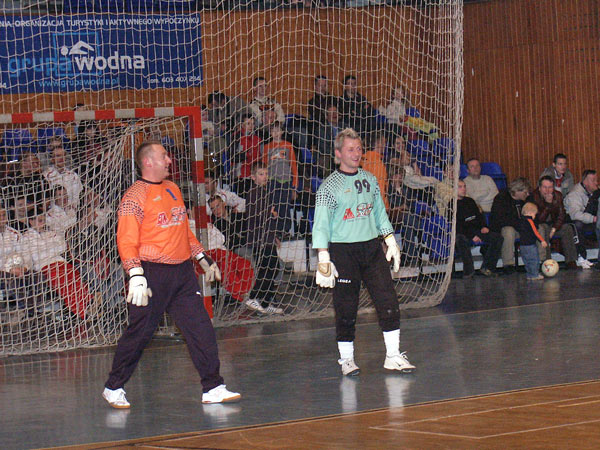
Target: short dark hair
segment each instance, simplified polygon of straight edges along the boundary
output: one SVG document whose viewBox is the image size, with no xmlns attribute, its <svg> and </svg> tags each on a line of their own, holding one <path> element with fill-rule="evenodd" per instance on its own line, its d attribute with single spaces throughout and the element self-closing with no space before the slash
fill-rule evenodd
<svg viewBox="0 0 600 450">
<path fill-rule="evenodd" d="M 558 153 L 554 155 L 553 159 L 553 163 L 556 163 L 558 159 L 567 159 L 567 156 L 565 154 L 561 153 Z"/>
<path fill-rule="evenodd" d="M 596 170 L 591 169 L 587 169 L 583 171 L 581 180 L 582 182 L 590 175 L 594 175 L 597 173 Z"/>
<path fill-rule="evenodd" d="M 346 84 L 348 80 L 353 79 L 355 81 L 357 81 L 357 79 L 355 75 L 349 74 L 344 77 L 343 82 L 344 86 Z"/>
<path fill-rule="evenodd" d="M 209 92 L 207 100 L 209 104 L 213 104 L 216 101 L 220 102 L 225 100 L 226 96 L 222 92 L 218 91 L 214 91 L 210 93 Z"/>
<path fill-rule="evenodd" d="M 327 80 L 327 77 L 323 75 L 317 75 L 314 80 L 316 84 L 318 81 L 323 79 Z"/>
<path fill-rule="evenodd" d="M 257 171 L 261 169 L 267 169 L 267 167 L 264 163 L 259 161 L 260 162 L 255 162 L 251 167 L 251 173 L 252 175 L 256 175 Z"/>
<path fill-rule="evenodd" d="M 265 77 L 260 76 L 255 78 L 254 77 L 253 83 L 254 88 L 258 83 L 260 81 L 266 81 Z"/>
<path fill-rule="evenodd" d="M 555 181 L 553 177 L 549 175 L 545 175 L 541 177 L 540 178 L 538 181 L 538 186 L 541 186 L 542 182 L 545 181 L 550 181 L 554 186 Z"/>
<path fill-rule="evenodd" d="M 469 163 L 470 162 L 475 161 L 480 162 L 479 158 L 475 157 L 472 157 L 466 161 L 467 166 Z"/>
</svg>

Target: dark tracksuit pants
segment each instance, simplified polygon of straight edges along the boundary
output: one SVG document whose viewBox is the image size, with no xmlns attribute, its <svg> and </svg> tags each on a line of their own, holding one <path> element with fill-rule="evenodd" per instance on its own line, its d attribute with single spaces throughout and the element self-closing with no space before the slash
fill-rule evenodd
<svg viewBox="0 0 600 450">
<path fill-rule="evenodd" d="M 360 289 L 362 280 L 365 284 L 374 304 L 382 331 L 391 331 L 399 329 L 400 321 L 399 305 L 393 281 L 391 277 L 390 266 L 385 257 L 381 243 L 377 238 L 366 242 L 350 243 L 330 243 L 329 248 L 330 255 L 339 275 L 333 290 L 333 299 L 336 322 L 336 341 L 354 341 Z"/>
<path fill-rule="evenodd" d="M 224 382 L 219 373 L 220 366 L 216 338 L 212 324 L 203 304 L 203 297 L 191 261 L 176 265 L 152 263 L 142 261 L 144 275 L 153 294 L 145 308 L 128 304 L 129 325 L 119 340 L 114 358 L 111 372 L 105 386 L 110 389 L 122 388 L 132 375 L 142 355 L 144 349 L 150 341 L 165 311 L 169 313 L 184 336 L 192 361 L 200 376 L 204 393 Z"/>
</svg>

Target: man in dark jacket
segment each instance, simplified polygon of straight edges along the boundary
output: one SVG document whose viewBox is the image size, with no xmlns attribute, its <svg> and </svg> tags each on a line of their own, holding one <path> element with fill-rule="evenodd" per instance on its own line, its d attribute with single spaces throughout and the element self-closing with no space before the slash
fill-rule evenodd
<svg viewBox="0 0 600 450">
<path fill-rule="evenodd" d="M 523 177 L 518 177 L 509 184 L 508 188 L 499 192 L 494 199 L 491 210 L 490 230 L 502 234 L 503 240 L 501 255 L 505 274 L 509 274 L 515 272 L 515 263 L 514 242 L 519 236 L 517 231 L 519 220 L 521 217 L 521 209 L 526 199 L 529 195 L 530 187 L 529 181 Z"/>
<path fill-rule="evenodd" d="M 538 208 L 538 213 L 536 217 L 538 225 L 538 231 L 547 243 L 554 237 L 560 238 L 562 249 L 565 257 L 567 268 L 572 269 L 577 268 L 576 262 L 577 252 L 574 242 L 574 235 L 573 228 L 570 224 L 565 224 L 566 218 L 566 214 L 563 202 L 563 197 L 562 193 L 555 189 L 553 176 L 545 175 L 540 178 L 538 182 L 538 188 L 536 188 L 528 199 L 528 201 L 535 203 Z M 551 258 L 551 250 L 550 246 L 545 248 L 538 246 L 540 260 L 543 261 Z"/>
<path fill-rule="evenodd" d="M 472 243 L 481 244 L 485 244 L 484 259 L 479 273 L 485 276 L 493 276 L 499 258 L 503 240 L 502 236 L 496 232 L 490 231 L 486 224 L 482 213 L 474 200 L 466 196 L 466 186 L 464 180 L 459 180 L 458 185 L 457 201 L 456 224 L 456 244 L 455 242 L 456 255 L 462 259 L 463 263 L 463 277 L 467 278 L 473 275 L 474 271 L 474 266 L 471 251 Z"/>
</svg>

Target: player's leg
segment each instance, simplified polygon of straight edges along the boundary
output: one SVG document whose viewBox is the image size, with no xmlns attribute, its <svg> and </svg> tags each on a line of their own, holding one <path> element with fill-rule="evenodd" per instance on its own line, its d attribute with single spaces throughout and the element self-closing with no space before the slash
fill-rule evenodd
<svg viewBox="0 0 600 450">
<path fill-rule="evenodd" d="M 365 243 L 361 260 L 361 276 L 372 299 L 376 310 L 380 326 L 382 330 L 386 349 L 385 368 L 391 370 L 396 370 L 402 373 L 411 373 L 415 368 L 408 360 L 404 352 L 400 353 L 400 315 L 397 295 L 390 271 L 390 266 L 386 259 L 379 240 L 375 239 Z"/>
<path fill-rule="evenodd" d="M 329 249 L 331 259 L 339 273 L 333 291 L 333 301 L 335 314 L 336 336 L 340 358 L 338 362 L 341 366 L 343 375 L 358 375 L 360 370 L 354 361 L 354 347 L 355 331 L 361 282 L 359 266 L 355 249 L 360 244 L 341 244 L 331 243 Z"/>
<path fill-rule="evenodd" d="M 165 265 L 142 262 L 144 273 L 148 282 L 148 287 L 152 289 L 154 295 L 149 298 L 147 306 L 142 307 L 128 304 L 129 323 L 127 328 L 118 342 L 108 380 L 105 384 L 104 398 L 115 408 L 126 408 L 130 406 L 125 397 L 123 387 L 133 373 L 142 355 L 144 349 L 151 339 L 166 309 L 169 292 L 173 281 L 169 276 L 165 276 L 164 269 Z"/>
<path fill-rule="evenodd" d="M 220 363 L 218 355 L 218 349 L 214 329 L 204 306 L 202 294 L 191 261 L 173 267 L 171 276 L 178 281 L 177 285 L 168 305 L 167 310 L 184 336 L 189 353 L 193 363 L 200 376 L 203 389 L 203 403 L 216 403 L 239 400 L 240 394 L 227 391 L 224 386 L 223 379 L 220 375 Z"/>
</svg>

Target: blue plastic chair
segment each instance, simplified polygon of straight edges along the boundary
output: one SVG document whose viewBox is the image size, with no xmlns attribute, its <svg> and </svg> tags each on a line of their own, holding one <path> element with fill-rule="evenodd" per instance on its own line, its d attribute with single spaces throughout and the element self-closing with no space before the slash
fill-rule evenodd
<svg viewBox="0 0 600 450">
<path fill-rule="evenodd" d="M 494 162 L 485 162 L 481 163 L 481 174 L 490 176 L 495 175 L 504 175 L 504 173 L 501 167 L 498 163 Z"/>
<path fill-rule="evenodd" d="M 405 111 L 406 116 L 410 117 L 419 118 L 421 117 L 420 112 L 416 107 L 407 107 Z"/>
<path fill-rule="evenodd" d="M 407 141 L 406 146 L 407 151 L 413 156 L 420 154 L 427 153 L 429 150 L 429 145 L 428 141 L 424 140 L 410 140 L 412 141 Z"/>
<path fill-rule="evenodd" d="M 459 178 L 462 179 L 463 179 L 468 176 L 468 172 L 467 165 L 463 163 L 464 164 L 460 164 L 460 171 Z"/>
</svg>

